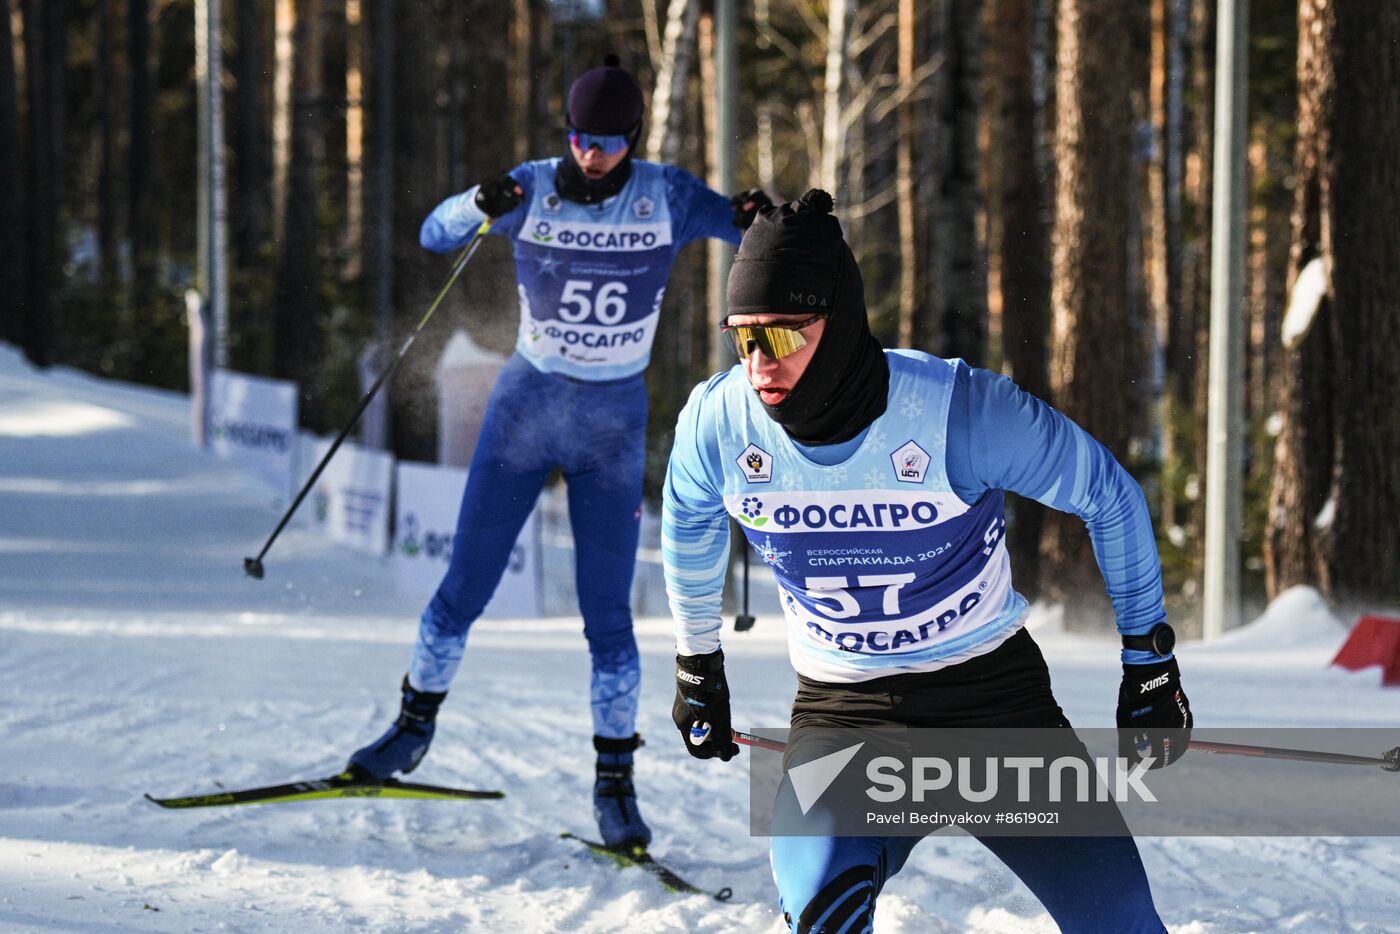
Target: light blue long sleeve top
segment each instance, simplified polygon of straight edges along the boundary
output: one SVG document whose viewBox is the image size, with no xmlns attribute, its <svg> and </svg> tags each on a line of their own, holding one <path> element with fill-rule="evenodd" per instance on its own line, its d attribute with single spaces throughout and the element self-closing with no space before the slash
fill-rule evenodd
<svg viewBox="0 0 1400 934">
<path fill-rule="evenodd" d="M 966 504 L 976 504 L 988 493 L 1008 490 L 1084 520 L 1121 634 L 1144 634 L 1165 618 L 1160 566 L 1149 513 L 1141 488 L 1105 447 L 1058 410 L 1021 389 L 1006 377 L 956 361 L 944 450 L 930 454 L 943 457 L 950 489 Z M 728 519 L 724 496 L 722 457 L 716 420 L 718 394 L 724 380 L 746 380 L 740 367 L 698 386 L 680 415 L 663 494 L 663 550 L 667 583 L 682 654 L 698 654 L 719 648 L 721 594 L 728 566 Z M 844 463 L 863 444 L 869 428 L 843 444 L 808 447 L 794 444 L 809 461 L 830 467 Z M 1144 663 L 1157 659 L 1148 651 L 1120 649 L 1123 663 Z"/>
</svg>

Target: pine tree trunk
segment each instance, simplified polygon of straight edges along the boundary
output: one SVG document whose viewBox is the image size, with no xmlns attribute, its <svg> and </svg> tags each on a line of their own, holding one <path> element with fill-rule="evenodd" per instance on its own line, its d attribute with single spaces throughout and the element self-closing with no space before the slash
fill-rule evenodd
<svg viewBox="0 0 1400 934">
<path fill-rule="evenodd" d="M 1179 328 L 1169 336 L 1168 378 L 1175 389 L 1173 400 L 1178 437 L 1173 447 L 1182 470 L 1194 477 L 1196 482 L 1187 484 L 1188 494 L 1177 514 L 1189 533 L 1191 579 L 1197 579 L 1204 560 L 1204 528 L 1206 457 L 1208 353 L 1212 233 L 1216 0 L 1192 0 L 1192 82 L 1195 101 L 1191 182 L 1189 186 L 1194 235 L 1183 261 L 1183 313 Z"/>
<path fill-rule="evenodd" d="M 301 391 L 303 421 L 316 427 L 321 414 L 322 386 L 316 365 L 320 307 L 317 217 L 318 203 L 318 178 L 321 162 L 321 0 L 296 0 L 291 38 L 291 83 L 288 110 L 290 135 L 276 291 L 276 344 L 274 350 L 274 373 L 281 378 L 298 381 Z"/>
<path fill-rule="evenodd" d="M 21 316 L 23 298 L 26 293 L 25 276 L 27 267 L 26 242 L 22 234 L 25 211 L 25 183 L 0 184 L 0 216 L 11 219 L 9 223 L 0 224 L 0 294 L 6 311 L 0 318 L 0 339 L 19 343 L 22 337 Z M 0 178 L 14 180 L 24 179 L 25 165 L 20 140 L 20 113 L 15 48 L 9 2 L 0 7 Z"/>
<path fill-rule="evenodd" d="M 915 197 L 916 193 L 915 156 L 917 117 L 917 106 L 914 100 L 906 99 L 899 105 L 897 113 L 896 180 L 896 199 L 900 264 L 898 310 L 898 347 L 911 347 L 913 342 L 918 290 L 918 238 Z M 908 89 L 913 82 L 916 39 L 916 0 L 898 0 L 898 32 L 897 71 L 900 89 Z"/>
<path fill-rule="evenodd" d="M 287 215 L 287 203 L 292 144 L 294 64 L 294 34 L 297 24 L 298 0 L 272 0 L 275 9 L 274 20 L 272 151 L 272 205 L 275 241 L 280 244 L 285 238 L 284 226 Z"/>
<path fill-rule="evenodd" d="M 1400 406 L 1385 403 L 1400 398 L 1400 261 L 1400 233 L 1395 226 L 1400 207 L 1400 6 L 1355 0 L 1334 0 L 1318 13 L 1333 22 L 1322 29 L 1334 38 L 1323 54 L 1333 55 L 1336 93 L 1323 100 L 1325 119 L 1332 125 L 1325 165 L 1323 245 L 1330 260 L 1333 312 L 1329 317 L 1333 338 L 1331 367 L 1336 376 L 1336 438 L 1329 497 L 1335 508 L 1333 523 L 1324 533 L 1333 600 L 1347 619 L 1362 611 L 1400 611 L 1400 507 Z"/>
<path fill-rule="evenodd" d="M 447 193 L 436 160 L 435 99 L 440 90 L 440 79 L 434 66 L 437 23 L 424 8 L 416 6 L 410 10 L 397 9 L 393 14 L 394 61 L 393 146 L 393 232 L 417 231 L 428 212 Z M 420 365 L 402 367 L 395 377 L 391 393 L 393 449 L 400 458 L 436 461 L 436 391 L 429 342 L 421 337 L 413 352 Z M 422 315 L 448 267 L 444 259 L 422 249 L 415 236 L 398 234 L 392 238 L 394 278 L 394 347 Z M 442 321 L 435 316 L 433 324 L 442 327 Z"/>
<path fill-rule="evenodd" d="M 679 124 L 685 112 L 685 93 L 698 20 L 699 4 L 696 0 L 671 0 L 664 34 L 662 59 L 657 68 L 655 88 L 652 97 L 648 134 L 645 146 L 646 159 L 653 161 L 674 162 L 679 151 Z"/>
<path fill-rule="evenodd" d="M 1292 172 L 1289 154 L 1278 139 L 1276 116 L 1266 116 L 1253 127 L 1249 158 L 1255 193 L 1249 212 L 1248 288 L 1249 352 L 1247 362 L 1246 415 L 1252 427 L 1257 428 L 1272 414 L 1277 398 L 1279 360 L 1281 356 L 1281 319 L 1287 296 L 1289 236 L 1289 204 L 1280 195 L 1284 193 L 1283 179 Z M 1272 466 L 1272 445 L 1251 444 L 1250 471 L 1267 475 Z"/>
<path fill-rule="evenodd" d="M 1053 313 L 1050 377 L 1056 405 L 1121 459 L 1127 454 L 1131 407 L 1125 349 L 1134 337 L 1127 311 L 1127 209 L 1122 187 L 1131 165 L 1129 82 L 1124 82 L 1120 65 L 1129 58 L 1129 11 L 1117 0 L 1062 0 L 1058 22 L 1056 155 L 1058 170 L 1051 298 Z M 1114 620 L 1082 521 L 1057 512 L 1047 523 L 1047 578 L 1056 582 L 1056 596 L 1065 603 L 1067 624 L 1079 628 L 1105 628 Z"/>
<path fill-rule="evenodd" d="M 364 61 L 366 52 L 363 1 L 359 0 L 345 0 L 346 58 L 345 82 L 346 98 L 345 159 L 345 218 L 343 253 L 346 263 L 342 274 L 349 280 L 357 279 L 361 274 L 364 236 L 365 144 L 365 102 Z"/>
<path fill-rule="evenodd" d="M 1265 541 L 1266 581 L 1270 598 L 1299 583 L 1327 589 L 1327 571 L 1315 524 L 1326 503 L 1334 458 L 1335 385 L 1330 366 L 1332 357 L 1331 294 L 1322 298 L 1307 327 L 1285 343 L 1281 376 L 1283 425 L 1275 446 L 1276 466 L 1270 499 L 1269 522 Z M 1316 259 L 1325 265 L 1328 236 L 1325 218 L 1328 157 L 1331 127 L 1324 101 L 1337 93 L 1329 47 L 1335 22 L 1324 14 L 1328 1 L 1302 0 L 1299 10 L 1297 149 L 1295 159 L 1295 199 L 1290 266 L 1290 294 L 1302 270 Z"/>
<path fill-rule="evenodd" d="M 267 50 L 264 46 L 262 20 L 272 9 L 262 0 L 241 0 L 235 5 L 237 53 L 233 63 L 235 87 L 231 96 L 231 139 L 234 158 L 234 209 L 230 213 L 232 224 L 231 238 L 235 263 L 241 270 L 253 270 L 267 253 L 271 199 L 269 167 L 271 143 L 266 130 L 271 115 L 265 104 Z"/>
<path fill-rule="evenodd" d="M 1033 83 L 1033 28 L 1034 0 L 997 0 L 991 19 L 996 29 L 991 38 L 999 104 L 1000 177 L 993 186 L 998 198 L 991 207 L 999 229 L 999 270 L 1003 354 L 1013 379 L 1026 391 L 1047 400 L 1050 396 L 1047 350 L 1050 280 L 1045 181 L 1036 156 L 1038 120 Z M 1045 508 L 1032 502 L 1013 498 L 1014 521 L 1008 524 L 1008 540 L 1018 590 L 1034 600 L 1040 591 L 1040 547 Z"/>
<path fill-rule="evenodd" d="M 717 131 L 719 119 L 718 77 L 715 58 L 716 52 L 715 16 L 712 4 L 702 4 L 702 10 L 697 24 L 698 82 L 700 89 L 698 107 L 702 118 L 700 129 L 705 168 L 701 176 L 715 191 L 721 188 L 718 170 L 720 140 Z M 724 299 L 725 282 L 708 271 L 718 266 L 722 244 L 712 240 L 706 244 L 706 266 L 705 299 L 698 310 L 692 302 L 689 317 L 682 323 L 690 335 L 692 359 L 687 364 L 694 369 L 708 371 L 711 324 L 701 309 L 719 309 Z"/>
<path fill-rule="evenodd" d="M 914 310 L 906 331 L 901 332 L 899 345 L 936 353 L 940 339 L 938 313 L 940 306 L 943 248 L 939 236 L 937 213 L 943 176 L 949 159 L 944 141 L 940 138 L 940 101 L 947 84 L 944 51 L 947 40 L 948 0 L 919 0 L 916 6 L 913 51 L 915 70 L 932 64 L 936 71 L 925 78 L 914 115 L 912 183 L 916 201 L 913 227 L 916 263 L 913 276 Z"/>
<path fill-rule="evenodd" d="M 100 260 L 100 276 L 104 294 L 111 295 L 117 286 L 117 266 L 120 232 L 120 205 L 118 200 L 117 133 L 117 79 L 113 50 L 115 39 L 116 15 L 115 0 L 100 0 L 98 5 L 99 55 L 99 125 L 100 147 L 98 189 L 98 236 Z"/>
<path fill-rule="evenodd" d="M 1151 0 L 1151 55 L 1149 105 L 1154 145 L 1148 172 L 1148 243 L 1151 315 L 1154 338 L 1153 369 L 1158 359 L 1166 361 L 1172 330 L 1180 325 L 1181 306 L 1181 172 L 1183 137 L 1182 130 L 1182 52 L 1179 39 L 1184 33 L 1185 0 Z M 1164 438 L 1171 433 L 1169 426 L 1159 426 L 1158 431 Z"/>
<path fill-rule="evenodd" d="M 823 85 L 823 111 L 821 157 L 817 186 L 829 192 L 840 203 L 851 200 L 839 191 L 842 165 L 846 155 L 846 130 L 843 119 L 845 92 L 845 73 L 848 60 L 847 41 L 856 12 L 858 0 L 829 0 L 828 11 L 825 75 Z"/>
<path fill-rule="evenodd" d="M 148 314 L 154 299 L 158 242 L 154 182 L 158 168 L 154 129 L 154 93 L 150 59 L 151 35 L 148 0 L 127 0 L 127 20 L 128 66 L 131 71 L 130 94 L 130 135 L 128 157 L 128 235 L 133 262 L 133 282 L 126 316 L 134 323 Z"/>
<path fill-rule="evenodd" d="M 986 264 L 977 229 L 982 207 L 977 155 L 982 46 L 981 27 L 981 0 L 950 0 L 945 65 L 941 73 L 948 83 L 940 133 L 946 137 L 948 158 L 936 221 L 942 229 L 936 237 L 946 254 L 937 313 L 941 335 L 939 353 L 945 357 L 961 357 L 978 366 L 984 363 L 987 324 Z"/>
<path fill-rule="evenodd" d="M 394 40 L 392 0 L 368 0 L 364 9 L 365 56 L 367 72 L 365 184 L 363 214 L 368 220 L 368 230 L 363 242 L 368 302 L 374 321 L 374 339 L 379 351 L 379 366 L 386 366 L 393 341 L 393 298 L 395 273 L 392 235 L 395 218 L 394 174 Z M 380 397 L 366 414 L 372 420 L 364 435 L 378 447 L 393 449 L 392 413 L 395 408 L 397 381 L 381 388 Z"/>
<path fill-rule="evenodd" d="M 64 138 L 67 0 L 22 0 L 25 52 L 28 131 L 25 237 L 29 247 L 29 263 L 23 309 L 22 342 L 27 358 L 38 367 L 53 363 L 56 307 L 52 295 L 61 261 L 58 225 L 63 198 L 64 168 Z"/>
<path fill-rule="evenodd" d="M 515 116 L 511 138 L 513 149 L 511 162 L 520 163 L 531 157 L 531 128 L 535 115 L 532 109 L 532 84 L 539 79 L 533 66 L 533 48 L 532 37 L 534 18 L 529 0 L 512 0 L 512 17 L 509 34 L 510 50 L 509 55 L 514 67 L 509 70 L 507 88 L 511 114 Z"/>
<path fill-rule="evenodd" d="M 517 136 L 526 132 L 527 112 L 502 114 L 499 95 L 490 91 L 513 67 L 510 43 L 504 40 L 511 35 L 518 11 L 512 3 L 479 3 L 476 15 L 468 20 L 464 46 L 468 84 L 462 103 L 466 119 L 457 121 L 469 133 L 464 175 L 453 178 L 427 202 L 423 217 L 443 197 L 516 166 Z M 472 261 L 469 287 L 456 289 L 443 304 L 466 322 L 475 338 L 484 345 L 508 353 L 513 347 L 518 325 L 518 297 L 513 256 L 508 249 L 495 249 L 506 242 L 493 237 Z M 546 151 L 532 155 L 531 159 L 562 152 L 565 143 L 558 133 L 546 145 Z M 602 61 L 580 61 L 578 72 L 600 65 Z M 411 229 L 416 230 L 422 216 Z"/>
</svg>

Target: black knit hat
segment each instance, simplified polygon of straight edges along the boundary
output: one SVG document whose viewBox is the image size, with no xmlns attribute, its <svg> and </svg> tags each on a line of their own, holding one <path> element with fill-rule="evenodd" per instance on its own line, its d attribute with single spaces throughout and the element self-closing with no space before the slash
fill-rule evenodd
<svg viewBox="0 0 1400 934">
<path fill-rule="evenodd" d="M 837 292 L 843 275 L 855 277 L 856 295 L 860 295 L 859 270 L 845 241 L 839 221 L 831 212 L 834 206 L 829 193 L 813 188 L 795 202 L 762 208 L 743 237 L 727 283 L 728 314 L 830 314 L 837 307 Z"/>
<path fill-rule="evenodd" d="M 833 199 L 827 192 L 813 188 L 795 202 L 761 209 L 740 243 L 727 285 L 728 314 L 827 315 L 826 327 L 799 380 L 781 403 L 761 403 L 768 415 L 799 443 L 816 445 L 839 443 L 856 436 L 885 411 L 890 374 L 882 347 L 870 331 L 859 267 L 833 213 Z"/>
<path fill-rule="evenodd" d="M 570 128 L 602 135 L 615 135 L 628 134 L 638 126 L 642 118 L 644 105 L 642 89 L 633 75 L 621 66 L 617 56 L 610 54 L 605 56 L 603 65 L 586 71 L 572 83 L 568 96 L 566 115 Z"/>
</svg>

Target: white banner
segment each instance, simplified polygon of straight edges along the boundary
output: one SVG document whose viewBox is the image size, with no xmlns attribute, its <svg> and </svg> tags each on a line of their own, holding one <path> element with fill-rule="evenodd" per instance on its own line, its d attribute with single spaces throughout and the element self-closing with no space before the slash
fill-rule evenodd
<svg viewBox="0 0 1400 934">
<path fill-rule="evenodd" d="M 322 472 L 310 494 L 311 516 L 314 526 L 332 540 L 375 555 L 383 555 L 389 546 L 389 509 L 394 460 L 388 453 L 366 449 L 347 441 L 340 447 Z M 313 441 L 308 447 L 308 456 L 301 465 L 301 472 L 307 476 L 325 456 L 333 441 L 328 439 Z"/>
<path fill-rule="evenodd" d="M 461 469 L 425 464 L 400 462 L 397 468 L 396 496 L 397 512 L 393 552 L 399 586 L 404 593 L 420 595 L 425 603 L 435 591 L 448 567 L 467 472 Z M 508 618 L 536 618 L 539 613 L 538 509 L 529 516 L 513 548 L 504 574 L 483 615 Z"/>
<path fill-rule="evenodd" d="M 298 391 L 295 383 L 247 375 L 225 370 L 214 370 L 210 381 L 209 428 L 210 447 L 217 456 L 240 466 L 269 483 L 282 500 L 289 500 L 292 493 L 297 447 Z"/>
</svg>

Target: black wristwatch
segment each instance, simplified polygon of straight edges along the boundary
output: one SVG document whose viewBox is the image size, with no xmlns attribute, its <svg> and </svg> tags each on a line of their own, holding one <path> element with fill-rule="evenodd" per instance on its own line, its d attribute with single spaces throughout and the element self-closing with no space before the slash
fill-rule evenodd
<svg viewBox="0 0 1400 934">
<path fill-rule="evenodd" d="M 1146 635 L 1123 635 L 1122 640 L 1123 648 L 1148 651 L 1159 657 L 1165 657 L 1173 651 L 1176 639 L 1174 631 L 1171 626 L 1164 622 L 1155 625 Z"/>
</svg>

